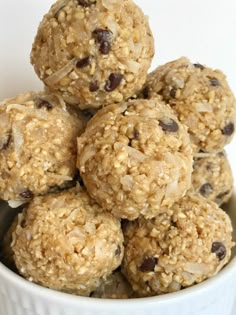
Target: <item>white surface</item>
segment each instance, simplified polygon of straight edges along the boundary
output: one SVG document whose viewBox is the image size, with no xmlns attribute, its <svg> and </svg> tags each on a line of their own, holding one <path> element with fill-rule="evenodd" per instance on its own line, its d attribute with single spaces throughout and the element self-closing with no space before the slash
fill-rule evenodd
<svg viewBox="0 0 236 315">
<path fill-rule="evenodd" d="M 231 86 L 236 94 L 236 43 L 235 39 L 236 27 L 236 0 L 226 0 L 137 0 L 137 2 L 150 17 L 150 21 L 156 40 L 156 55 L 153 62 L 152 69 L 160 64 L 185 55 L 195 62 L 199 62 L 214 67 L 219 68 L 225 72 Z M 0 99 L 13 96 L 18 93 L 28 90 L 39 89 L 41 85 L 35 74 L 29 62 L 29 56 L 32 42 L 38 23 L 44 13 L 53 1 L 49 0 L 0 0 L 1 5 L 0 16 Z M 103 313 L 100 303 L 97 313 L 97 305 L 92 305 L 86 314 L 136 314 L 158 314 L 163 315 L 170 314 L 193 315 L 198 310 L 200 315 L 207 315 L 228 314 L 222 305 L 229 305 L 232 298 L 232 291 L 236 291 L 236 281 L 235 268 L 230 268 L 225 278 L 219 278 L 218 285 L 210 289 L 203 284 L 197 292 L 185 299 L 179 295 L 178 300 L 174 298 L 168 302 L 168 297 L 164 299 L 163 306 L 158 300 L 151 300 L 144 308 L 144 304 L 136 305 L 135 309 L 131 302 L 124 311 L 124 303 L 118 303 L 114 310 L 110 303 L 106 304 L 107 310 Z M 28 288 L 28 292 L 24 291 L 28 287 L 28 283 L 9 274 L 0 265 L 0 274 L 4 275 L 5 279 L 0 285 L 6 298 L 0 306 L 0 315 L 35 314 L 28 310 L 33 303 L 34 299 L 30 300 L 30 293 L 37 293 L 35 305 L 40 314 L 50 314 L 46 307 L 49 302 L 48 291 L 34 286 Z M 65 313 L 62 306 L 65 297 L 59 295 L 54 301 L 54 307 L 51 315 L 58 314 L 70 315 L 79 313 L 75 309 L 75 300 L 73 300 Z M 236 165 L 233 161 L 236 144 L 236 138 L 227 148 L 234 174 L 236 179 Z M 214 301 L 211 311 L 207 309 L 199 309 L 199 304 L 203 300 L 210 302 Z M 9 306 L 6 299 L 10 296 L 16 303 Z M 179 309 L 178 313 L 170 312 L 169 306 L 172 302 L 174 309 Z M 86 309 L 86 302 L 81 302 L 81 315 Z M 16 304 L 25 306 L 25 310 L 19 311 Z M 224 299 L 224 293 L 226 297 L 225 304 L 216 302 Z M 39 303 L 43 295 L 45 304 Z M 184 309 L 183 303 L 187 304 Z M 158 301 L 158 308 L 155 306 Z"/>
</svg>

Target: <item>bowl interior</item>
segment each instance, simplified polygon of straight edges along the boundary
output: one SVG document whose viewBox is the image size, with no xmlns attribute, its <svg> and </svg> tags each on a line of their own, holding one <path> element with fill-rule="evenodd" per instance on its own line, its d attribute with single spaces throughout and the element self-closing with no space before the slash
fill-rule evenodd
<svg viewBox="0 0 236 315">
<path fill-rule="evenodd" d="M 15 216 L 21 211 L 22 211 L 22 207 L 16 208 L 14 209 L 9 207 L 7 203 L 3 201 L 0 201 L 0 244 L 7 230 L 10 226 Z M 233 195 L 231 199 L 228 203 L 223 206 L 224 211 L 226 211 L 229 215 L 231 219 L 233 227 L 233 240 L 236 241 L 236 188 Z M 231 261 L 229 264 L 232 268 L 232 264 L 236 266 L 236 246 L 232 249 L 232 254 Z M 188 288 L 179 292 L 167 294 L 167 296 L 173 295 L 183 292 L 183 291 L 187 293 L 189 289 L 190 290 L 194 288 L 202 285 L 201 283 L 190 288 Z M 60 294 L 69 295 L 67 294 L 61 293 L 54 291 L 50 291 L 56 293 Z M 0 268 L 1 270 L 2 266 L 5 270 L 5 266 L 3 267 L 1 262 L 0 263 Z M 227 270 L 227 266 L 223 268 Z M 23 279 L 25 282 L 29 282 Z M 32 285 L 32 282 L 28 284 Z M 22 278 L 20 277 L 17 275 L 18 278 Z M 204 283 L 208 281 L 207 279 Z M 211 279 L 210 279 L 211 282 L 213 280 Z"/>
</svg>

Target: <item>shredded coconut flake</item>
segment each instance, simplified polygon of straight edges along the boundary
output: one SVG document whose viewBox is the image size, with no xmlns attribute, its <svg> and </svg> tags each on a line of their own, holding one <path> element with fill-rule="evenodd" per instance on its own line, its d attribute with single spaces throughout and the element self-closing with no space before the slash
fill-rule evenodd
<svg viewBox="0 0 236 315">
<path fill-rule="evenodd" d="M 56 72 L 54 73 L 45 80 L 45 84 L 51 86 L 57 83 L 63 79 L 64 77 L 68 75 L 68 73 L 72 71 L 74 67 L 76 60 L 76 58 L 74 58 L 69 62 L 62 68 Z"/>
<path fill-rule="evenodd" d="M 26 201 L 16 200 L 9 200 L 8 203 L 11 208 L 16 208 L 24 204 L 25 202 Z"/>
</svg>

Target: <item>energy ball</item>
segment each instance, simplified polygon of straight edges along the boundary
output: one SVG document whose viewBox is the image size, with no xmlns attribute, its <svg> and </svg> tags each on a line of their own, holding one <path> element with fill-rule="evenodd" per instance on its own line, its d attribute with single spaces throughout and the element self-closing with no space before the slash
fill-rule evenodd
<svg viewBox="0 0 236 315">
<path fill-rule="evenodd" d="M 111 105 L 101 110 L 90 120 L 84 133 L 78 139 L 78 154 L 77 165 L 80 170 L 81 176 L 89 194 L 103 207 L 119 218 L 134 220 L 141 215 L 147 218 L 151 218 L 164 211 L 185 194 L 191 185 L 192 155 L 190 140 L 185 126 L 180 123 L 170 107 L 156 100 L 134 100 L 117 105 Z"/>
<path fill-rule="evenodd" d="M 24 212 L 13 236 L 12 248 L 14 252 L 15 263 L 20 273 L 27 279 L 46 287 L 70 293 L 75 291 L 81 295 L 89 295 L 100 283 L 102 279 L 107 277 L 120 265 L 123 257 L 123 236 L 119 220 L 115 218 L 109 213 L 105 212 L 93 201 L 89 197 L 86 192 L 76 188 L 56 194 L 51 194 L 41 197 L 36 197 L 29 205 L 28 209 Z"/>
<path fill-rule="evenodd" d="M 193 165 L 192 182 L 192 190 L 200 194 L 204 197 L 215 202 L 220 206 L 228 201 L 232 195 L 233 191 L 233 177 L 231 168 L 228 160 L 224 152 L 219 153 L 210 155 L 202 154 L 202 157 L 196 158 Z"/>
<path fill-rule="evenodd" d="M 95 298 L 116 299 L 125 299 L 132 298 L 134 297 L 134 293 L 130 285 L 120 271 L 115 271 L 114 273 L 110 275 L 107 279 L 103 281 L 100 285 L 91 295 L 91 297 Z"/>
<path fill-rule="evenodd" d="M 124 226 L 125 252 L 122 268 L 123 272 L 132 286 L 133 290 L 141 297 L 157 295 L 176 291 L 191 286 L 217 274 L 230 259 L 231 253 L 231 249 L 234 244 L 232 241 L 232 227 L 230 219 L 226 213 L 218 207 L 216 203 L 209 201 L 198 195 L 193 195 L 189 194 L 176 203 L 165 213 L 160 214 L 155 218 L 151 220 L 145 220 L 141 218 L 133 222 L 129 222 Z"/>
<path fill-rule="evenodd" d="M 71 182 L 76 172 L 76 138 L 81 134 L 84 129 L 85 122 L 82 115 L 78 111 L 67 107 L 62 98 L 57 95 L 49 95 L 42 93 L 35 93 L 31 92 L 20 95 L 13 99 L 9 99 L 0 103 L 0 198 L 8 201 L 12 207 L 16 207 L 23 203 L 27 202 L 35 195 L 45 194 L 52 189 L 65 186 Z"/>
<path fill-rule="evenodd" d="M 145 82 L 148 69 L 154 54 L 154 42 L 147 18 L 136 4 L 131 0 L 69 0 L 62 0 L 55 3 L 44 17 L 40 25 L 32 48 L 31 61 L 37 74 L 47 87 L 59 92 L 67 103 L 76 104 L 82 109 L 91 108 L 97 108 L 122 101 L 130 97 L 142 87 Z"/>
<path fill-rule="evenodd" d="M 191 136 L 191 140 L 193 144 L 194 154 L 200 151 L 209 152 L 221 152 L 226 144 L 230 142 L 233 136 L 235 130 L 236 116 L 236 100 L 227 82 L 224 74 L 218 70 L 214 70 L 200 64 L 192 64 L 187 58 L 184 57 L 159 67 L 154 71 L 148 75 L 146 84 L 140 96 L 146 98 L 155 97 L 157 94 L 162 96 L 163 100 L 171 105 L 176 112 L 180 121 L 186 125 Z"/>
</svg>

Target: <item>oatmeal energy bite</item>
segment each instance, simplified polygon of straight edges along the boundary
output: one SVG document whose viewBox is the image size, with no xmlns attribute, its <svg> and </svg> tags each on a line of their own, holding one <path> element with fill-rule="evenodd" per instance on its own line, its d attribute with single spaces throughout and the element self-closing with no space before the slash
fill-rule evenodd
<svg viewBox="0 0 236 315">
<path fill-rule="evenodd" d="M 40 25 L 32 48 L 31 61 L 37 74 L 47 87 L 60 93 L 66 102 L 79 105 L 80 108 L 96 108 L 123 101 L 133 95 L 143 86 L 154 52 L 154 46 L 152 34 L 146 17 L 138 6 L 131 0 L 60 0 L 55 3 L 44 17 Z"/>
<path fill-rule="evenodd" d="M 185 194 L 191 184 L 192 162 L 192 154 L 189 136 L 184 126 L 179 121 L 170 107 L 154 99 L 152 100 L 136 100 L 116 105 L 111 105 L 97 112 L 89 122 L 85 131 L 78 139 L 78 155 L 77 164 L 88 192 L 100 205 L 118 217 L 133 220 L 142 215 L 146 218 L 151 218 L 164 211 Z"/>
<path fill-rule="evenodd" d="M 23 203 L 27 202 L 35 195 L 39 195 L 44 194 L 55 188 L 65 187 L 70 184 L 76 172 L 76 138 L 83 131 L 85 122 L 83 117 L 78 110 L 74 110 L 67 107 L 61 97 L 53 94 L 49 95 L 42 93 L 26 93 L 20 95 L 13 99 L 9 99 L 0 103 L 0 198 L 8 201 L 12 207 L 16 207 Z"/>
<path fill-rule="evenodd" d="M 80 295 L 88 295 L 99 286 L 100 282 L 112 273 L 121 263 L 123 256 L 123 236 L 119 220 L 115 219 L 110 213 L 105 212 L 83 191 L 78 188 L 73 189 L 56 194 L 50 194 L 44 197 L 36 197 L 30 204 L 27 210 L 19 215 L 19 222 L 13 234 L 13 241 L 12 246 L 15 262 L 19 272 L 27 279 L 46 287 L 70 293 L 76 293 Z"/>
<path fill-rule="evenodd" d="M 147 98 L 154 97 L 158 94 L 162 96 L 163 100 L 171 105 L 176 112 L 180 121 L 186 125 L 190 134 L 195 155 L 200 151 L 209 152 L 221 152 L 226 144 L 230 142 L 234 134 L 236 121 L 236 100 L 226 80 L 225 76 L 221 71 L 212 69 L 197 63 L 193 65 L 187 58 L 183 57 L 179 59 L 159 67 L 154 71 L 148 75 L 147 81 L 142 93 L 141 97 Z"/>
<path fill-rule="evenodd" d="M 122 270 L 125 275 L 131 284 L 133 289 L 140 297 L 157 295 L 177 291 L 183 288 L 193 285 L 217 274 L 229 260 L 231 255 L 231 249 L 233 245 L 232 238 L 232 227 L 230 219 L 226 213 L 218 207 L 216 203 L 207 200 L 199 195 L 188 194 L 165 212 L 160 214 L 155 218 L 151 220 L 145 220 L 141 218 L 133 222 L 129 222 L 124 226 L 125 248 L 125 254 L 123 262 Z"/>
<path fill-rule="evenodd" d="M 231 168 L 229 162 L 227 158 L 226 153 L 222 152 L 217 154 L 201 154 L 199 158 L 196 158 L 193 165 L 192 182 L 192 190 L 200 194 L 204 197 L 217 203 L 219 206 L 227 202 L 230 198 L 233 192 L 233 176 Z"/>
</svg>

